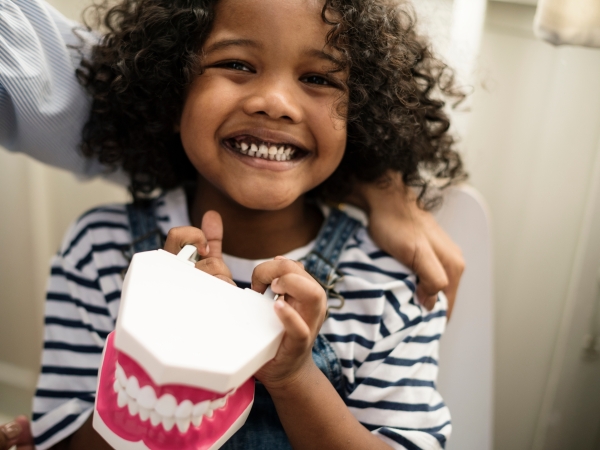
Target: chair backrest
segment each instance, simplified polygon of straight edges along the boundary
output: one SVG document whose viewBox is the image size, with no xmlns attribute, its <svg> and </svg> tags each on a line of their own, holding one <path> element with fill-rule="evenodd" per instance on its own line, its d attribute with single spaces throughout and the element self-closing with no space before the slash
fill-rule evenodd
<svg viewBox="0 0 600 450">
<path fill-rule="evenodd" d="M 494 338 L 491 247 L 490 227 L 487 209 L 484 200 L 476 190 L 466 185 L 449 189 L 445 196 L 443 206 L 435 214 L 437 221 L 461 249 L 466 263 L 466 268 L 460 284 L 453 314 L 441 342 L 440 359 L 439 389 L 450 409 L 453 425 L 453 433 L 446 450 L 491 450 L 493 433 L 493 384 Z"/>
</svg>

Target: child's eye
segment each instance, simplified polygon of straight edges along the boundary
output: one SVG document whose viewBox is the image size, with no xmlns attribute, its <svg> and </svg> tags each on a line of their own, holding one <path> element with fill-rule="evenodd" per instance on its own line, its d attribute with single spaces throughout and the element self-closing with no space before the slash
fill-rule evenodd
<svg viewBox="0 0 600 450">
<path fill-rule="evenodd" d="M 334 84 L 328 79 L 322 76 L 315 75 L 311 75 L 303 78 L 302 81 L 306 82 L 306 83 L 319 85 L 324 86 L 333 86 Z"/>
<path fill-rule="evenodd" d="M 217 65 L 221 67 L 238 71 L 242 71 L 251 72 L 253 71 L 245 64 L 238 61 L 232 61 L 228 62 L 225 62 Z"/>
</svg>

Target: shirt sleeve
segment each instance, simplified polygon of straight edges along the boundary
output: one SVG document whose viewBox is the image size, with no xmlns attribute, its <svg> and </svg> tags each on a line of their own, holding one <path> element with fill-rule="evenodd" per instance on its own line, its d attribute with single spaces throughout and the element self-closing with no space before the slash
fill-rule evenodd
<svg viewBox="0 0 600 450">
<path fill-rule="evenodd" d="M 0 0 L 0 145 L 11 151 L 24 153 L 42 162 L 74 172 L 82 176 L 90 176 L 101 172 L 103 168 L 97 161 L 84 158 L 78 149 L 82 128 L 88 117 L 91 103 L 88 95 L 76 79 L 75 72 L 83 55 L 89 54 L 99 37 L 64 17 L 56 10 L 41 0 Z"/>
<path fill-rule="evenodd" d="M 100 285 L 102 281 L 93 260 L 93 246 L 88 238 L 91 228 L 81 224 L 73 227 L 60 253 L 53 258 L 46 298 L 44 336 L 41 370 L 33 402 L 33 412 L 32 431 L 36 448 L 42 450 L 50 447 L 79 429 L 93 411 L 97 381 L 97 374 L 106 337 L 113 330 L 116 311 L 109 303 Z"/>
</svg>

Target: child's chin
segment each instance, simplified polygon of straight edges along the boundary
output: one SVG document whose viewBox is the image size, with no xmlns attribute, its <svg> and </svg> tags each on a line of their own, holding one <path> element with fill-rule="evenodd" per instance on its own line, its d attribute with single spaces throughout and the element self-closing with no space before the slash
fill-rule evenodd
<svg viewBox="0 0 600 450">
<path fill-rule="evenodd" d="M 266 193 L 262 195 L 248 195 L 245 192 L 245 195 L 239 195 L 238 198 L 233 198 L 237 203 L 246 208 L 255 210 L 272 211 L 276 211 L 284 209 L 293 204 L 302 195 L 295 195 L 286 196 L 270 193 Z"/>
</svg>

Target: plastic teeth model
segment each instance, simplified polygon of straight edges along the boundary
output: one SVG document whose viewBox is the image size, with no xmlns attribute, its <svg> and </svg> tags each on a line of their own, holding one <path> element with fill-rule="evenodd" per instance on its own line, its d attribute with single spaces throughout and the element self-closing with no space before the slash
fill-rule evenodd
<svg viewBox="0 0 600 450">
<path fill-rule="evenodd" d="M 93 422 L 94 429 L 116 450 L 216 449 L 223 445 L 245 422 L 253 403 L 254 395 L 254 380 L 252 376 L 260 367 L 275 356 L 283 335 L 283 327 L 274 312 L 272 299 L 248 289 L 243 290 L 194 268 L 195 247 L 187 246 L 176 256 L 162 250 L 138 253 L 134 256 L 124 281 L 119 314 L 115 330 L 108 336 L 100 369 Z"/>
</svg>

